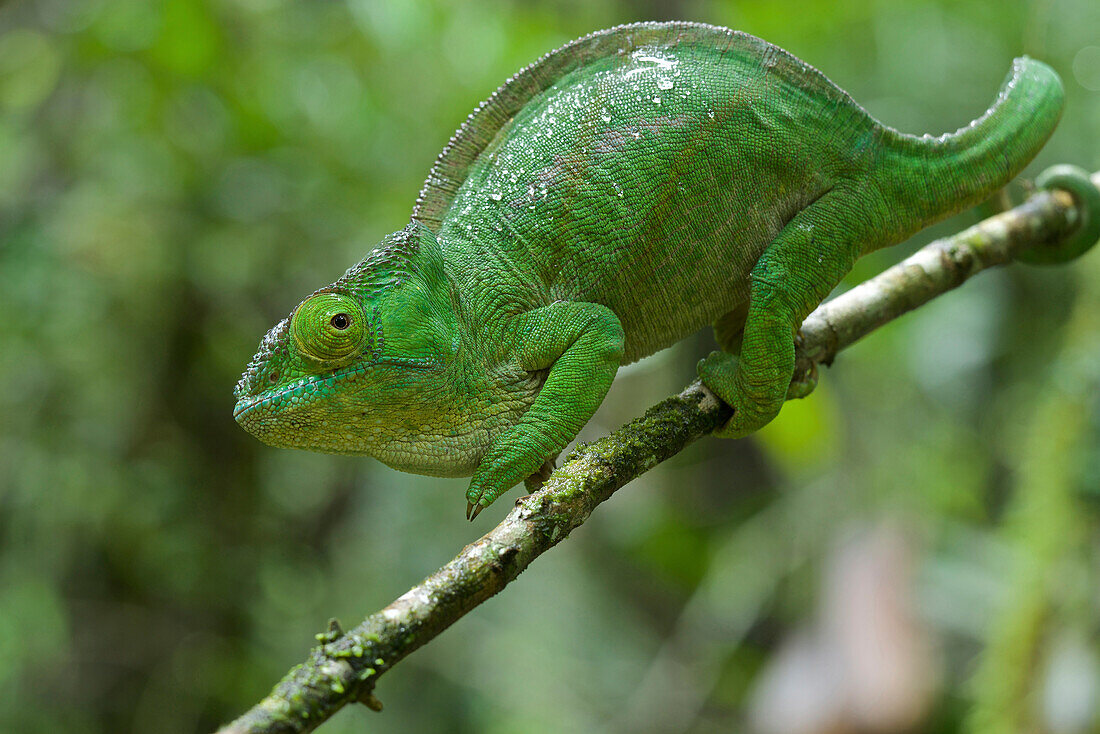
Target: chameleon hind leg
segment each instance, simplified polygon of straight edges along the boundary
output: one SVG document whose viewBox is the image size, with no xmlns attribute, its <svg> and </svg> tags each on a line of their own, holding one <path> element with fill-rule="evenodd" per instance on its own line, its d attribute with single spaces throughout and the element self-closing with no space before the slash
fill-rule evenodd
<svg viewBox="0 0 1100 734">
<path fill-rule="evenodd" d="M 812 391 L 816 376 L 813 371 L 792 382 L 796 364 L 796 333 L 803 320 L 828 294 L 851 268 L 860 247 L 862 220 L 848 215 L 840 193 L 830 193 L 799 212 L 767 247 L 751 272 L 750 296 L 737 358 L 726 351 L 716 351 L 700 362 L 698 372 L 704 384 L 734 409 L 734 416 L 714 434 L 726 438 L 739 438 L 757 430 L 775 418 L 787 397 L 801 397 Z M 733 346 L 735 339 L 724 316 L 716 325 L 716 333 L 722 347 Z"/>
</svg>

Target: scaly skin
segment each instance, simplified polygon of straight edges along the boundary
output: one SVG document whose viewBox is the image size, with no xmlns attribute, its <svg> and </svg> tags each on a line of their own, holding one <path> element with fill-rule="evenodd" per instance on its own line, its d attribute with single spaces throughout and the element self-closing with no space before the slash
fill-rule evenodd
<svg viewBox="0 0 1100 734">
<path fill-rule="evenodd" d="M 721 436 L 742 437 L 773 419 L 786 397 L 808 394 L 813 382 L 792 383 L 796 329 L 863 253 L 901 241 L 924 226 L 980 202 L 1014 176 L 1036 153 L 1056 126 L 1062 106 L 1062 85 L 1051 68 L 1019 58 L 994 107 L 968 127 L 937 138 L 908 136 L 880 124 L 820 73 L 780 49 L 745 34 L 695 23 L 645 23 L 598 32 L 567 45 L 516 75 L 471 115 L 436 162 L 414 210 L 412 223 L 334 283 L 309 297 L 267 335 L 237 387 L 236 419 L 269 445 L 373 456 L 398 469 L 441 476 L 474 475 L 467 496 L 473 514 L 541 467 L 573 438 L 599 405 L 620 366 L 657 351 L 712 323 L 722 349 L 700 363 L 700 377 L 736 411 Z"/>
</svg>

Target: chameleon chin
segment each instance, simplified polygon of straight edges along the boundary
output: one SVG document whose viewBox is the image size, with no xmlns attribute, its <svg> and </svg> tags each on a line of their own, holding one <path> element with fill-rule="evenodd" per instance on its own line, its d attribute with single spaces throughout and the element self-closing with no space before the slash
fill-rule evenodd
<svg viewBox="0 0 1100 734">
<path fill-rule="evenodd" d="M 990 110 L 955 134 L 916 137 L 882 125 L 816 69 L 759 38 L 723 28 L 679 22 L 627 25 L 591 34 L 548 54 L 510 79 L 470 115 L 436 161 L 412 211 L 412 221 L 334 283 L 315 292 L 267 334 L 236 388 L 236 419 L 269 445 L 373 456 L 396 468 L 438 476 L 473 476 L 467 495 L 470 517 L 543 465 L 573 438 L 599 405 L 620 366 L 651 354 L 712 323 L 721 348 L 698 365 L 702 381 L 736 411 L 719 436 L 740 438 L 774 419 L 787 395 L 808 395 L 813 384 L 793 383 L 796 328 L 862 256 L 982 201 L 1022 170 L 1050 136 L 1062 112 L 1063 90 L 1058 76 L 1042 62 L 1019 57 Z"/>
</svg>

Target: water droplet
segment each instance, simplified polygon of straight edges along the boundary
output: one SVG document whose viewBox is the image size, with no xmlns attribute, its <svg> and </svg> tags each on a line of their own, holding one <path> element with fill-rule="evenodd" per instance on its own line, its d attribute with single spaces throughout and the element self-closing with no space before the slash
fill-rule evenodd
<svg viewBox="0 0 1100 734">
<path fill-rule="evenodd" d="M 613 180 L 612 186 L 618 198 L 623 198 L 624 194 L 623 190 L 619 183 Z"/>
<path fill-rule="evenodd" d="M 661 103 L 661 99 L 659 96 L 655 96 L 651 99 L 656 105 L 660 105 Z"/>
<path fill-rule="evenodd" d="M 707 114 L 708 118 L 713 119 L 714 119 L 715 115 L 714 111 L 712 110 L 708 110 Z"/>
<path fill-rule="evenodd" d="M 490 198 L 494 201 L 501 201 L 503 195 L 499 192 L 493 192 L 490 194 Z"/>
<path fill-rule="evenodd" d="M 610 123 L 612 119 L 612 115 L 608 111 L 604 111 L 601 115 L 601 119 L 602 119 L 604 123 Z"/>
<path fill-rule="evenodd" d="M 671 90 L 674 86 L 674 80 L 662 77 L 657 79 L 657 85 L 658 89 L 665 90 Z"/>
</svg>

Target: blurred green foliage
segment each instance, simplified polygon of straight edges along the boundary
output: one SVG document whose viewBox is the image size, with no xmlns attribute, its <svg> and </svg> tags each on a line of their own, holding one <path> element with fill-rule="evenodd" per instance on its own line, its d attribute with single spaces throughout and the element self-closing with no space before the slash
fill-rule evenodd
<svg viewBox="0 0 1100 734">
<path fill-rule="evenodd" d="M 633 20 L 679 18 L 726 25 L 762 36 L 816 65 L 887 123 L 913 132 L 953 130 L 985 109 L 1014 55 L 1029 53 L 1054 65 L 1067 83 L 1067 109 L 1061 127 L 1030 172 L 1059 161 L 1100 169 L 1100 5 L 1093 0 L 992 3 L 981 0 L 734 1 L 308 0 L 11 0 L 0 8 L 0 731 L 201 732 L 240 714 L 302 656 L 330 615 L 350 624 L 405 591 L 508 509 L 505 499 L 472 528 L 462 520 L 464 482 L 400 475 L 373 462 L 267 449 L 231 421 L 231 388 L 264 331 L 316 286 L 330 281 L 405 220 L 432 159 L 464 116 L 505 78 L 546 51 L 591 30 Z M 986 276 L 859 344 L 823 374 L 821 387 L 750 442 L 704 441 L 634 483 L 505 592 L 386 676 L 378 691 L 388 711 L 344 710 L 323 731 L 731 731 L 743 725 L 761 676 L 784 639 L 809 622 L 830 582 L 825 558 L 851 528 L 890 517 L 914 540 L 916 614 L 939 650 L 926 728 L 944 732 L 1028 723 L 1032 731 L 1084 731 L 1097 723 L 1096 703 L 1074 709 L 1058 680 L 1097 687 L 1096 504 L 1100 498 L 1100 414 L 1096 395 L 1099 324 L 1081 304 L 1100 303 L 1100 254 L 1066 269 L 1010 268 Z M 608 430 L 687 381 L 711 337 L 705 334 L 624 371 L 586 436 Z M 974 217 L 967 215 L 859 263 L 853 283 Z M 1066 428 L 1047 454 L 1035 457 L 1036 425 Z M 980 718 L 999 699 L 1020 704 L 996 725 Z"/>
</svg>

